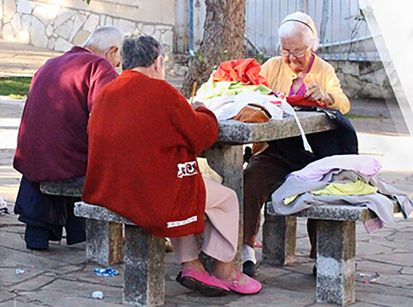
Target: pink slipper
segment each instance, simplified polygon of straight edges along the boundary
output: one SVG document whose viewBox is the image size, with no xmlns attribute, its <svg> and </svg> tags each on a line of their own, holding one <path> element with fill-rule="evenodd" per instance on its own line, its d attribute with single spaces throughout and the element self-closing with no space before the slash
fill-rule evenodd
<svg viewBox="0 0 413 307">
<path fill-rule="evenodd" d="M 240 281 L 242 274 L 240 271 L 236 271 L 236 277 L 233 281 L 220 280 L 222 283 L 232 291 L 237 293 L 246 295 L 251 294 L 255 294 L 261 291 L 262 288 L 262 284 L 258 281 L 244 274 L 245 278 L 247 279 L 245 284 L 240 284 Z"/>
<path fill-rule="evenodd" d="M 213 276 L 212 276 L 205 272 L 202 272 L 191 269 L 185 269 L 179 273 L 176 279 L 180 284 L 189 289 L 197 291 L 207 296 L 222 296 L 229 293 L 229 288 L 224 285 L 222 281 Z"/>
</svg>

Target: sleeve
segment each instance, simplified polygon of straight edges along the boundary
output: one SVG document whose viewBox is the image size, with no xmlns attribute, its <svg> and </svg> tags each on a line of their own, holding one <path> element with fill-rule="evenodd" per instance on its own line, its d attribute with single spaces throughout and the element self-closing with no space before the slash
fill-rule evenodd
<svg viewBox="0 0 413 307">
<path fill-rule="evenodd" d="M 89 114 L 91 112 L 93 104 L 99 91 L 108 83 L 118 77 L 118 74 L 107 60 L 101 58 L 95 62 L 92 69 L 90 77 L 88 97 L 88 102 L 87 100 Z"/>
<path fill-rule="evenodd" d="M 214 144 L 217 141 L 219 128 L 217 120 L 214 114 L 210 110 L 205 107 L 200 107 L 195 110 L 193 110 L 191 106 L 183 95 L 182 95 L 174 88 L 171 85 L 171 90 L 166 100 L 168 102 L 171 114 L 171 121 L 183 141 L 183 145 L 189 149 L 192 152 L 197 155 L 207 148 Z"/>
<path fill-rule="evenodd" d="M 270 76 L 271 67 L 270 60 L 272 59 L 267 60 L 262 66 L 261 65 L 260 75 L 266 79 L 268 80 L 269 74 Z"/>
<path fill-rule="evenodd" d="M 348 98 L 341 88 L 340 81 L 337 76 L 333 67 L 329 65 L 329 68 L 326 74 L 326 92 L 331 95 L 334 100 L 334 102 L 330 107 L 339 111 L 343 114 L 346 114 L 350 109 L 350 102 Z"/>
</svg>

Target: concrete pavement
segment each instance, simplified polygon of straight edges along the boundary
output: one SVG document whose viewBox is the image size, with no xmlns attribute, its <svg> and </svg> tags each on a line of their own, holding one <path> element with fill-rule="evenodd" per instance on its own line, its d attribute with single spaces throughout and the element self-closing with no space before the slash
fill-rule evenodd
<svg viewBox="0 0 413 307">
<path fill-rule="evenodd" d="M 24 234 L 24 225 L 20 223 L 14 215 L 0 215 L 0 306 L 120 306 L 122 299 L 122 285 L 123 277 L 122 266 L 116 266 L 121 275 L 114 277 L 97 277 L 93 271 L 96 265 L 85 263 L 84 244 L 67 247 L 64 239 L 61 244 L 52 244 L 50 250 L 45 252 L 35 252 L 26 250 L 23 238 Z M 361 224 L 357 226 L 357 270 L 356 303 L 352 306 L 413 306 L 413 219 L 404 220 L 398 215 L 394 224 L 384 228 L 373 234 L 367 234 Z M 263 292 L 254 296 L 241 296 L 233 294 L 219 298 L 205 298 L 191 293 L 173 280 L 179 268 L 171 254 L 167 254 L 166 291 L 165 306 L 331 306 L 327 304 L 315 304 L 315 281 L 312 275 L 313 262 L 307 256 L 309 252 L 309 244 L 305 229 L 305 219 L 300 219 L 298 224 L 297 251 L 298 258 L 296 264 L 282 268 L 262 266 L 258 278 L 264 285 Z M 382 177 L 413 197 L 413 163 L 410 152 L 413 147 L 413 141 L 401 123 L 400 113 L 396 105 L 387 105 L 382 102 L 353 102 L 355 114 L 369 115 L 371 117 L 356 117 L 353 121 L 359 136 L 361 154 L 372 154 L 383 163 Z M 11 167 L 15 146 L 15 142 L 23 105 L 23 101 L 12 101 L 4 97 L 0 97 L 0 196 L 5 199 L 11 212 L 14 204 L 20 175 Z M 96 300 L 91 297 L 91 292 L 101 290 L 104 296 L 103 300 Z M 16 64 L 10 66 L 12 71 L 22 74 L 26 70 L 17 68 Z M 2 54 L 7 54 L 7 48 L 0 44 L 0 58 L 3 62 Z M 25 56 L 14 47 L 15 60 Z M 33 64 L 31 72 L 39 66 Z M 42 61 L 51 55 L 46 53 Z M 5 71 L 0 63 L 0 71 Z"/>
<path fill-rule="evenodd" d="M 85 263 L 84 244 L 68 247 L 64 243 L 52 245 L 48 252 L 35 252 L 26 250 L 23 239 L 24 225 L 17 221 L 14 215 L 0 216 L 0 306 L 72 306 L 76 304 L 87 306 L 115 306 L 121 304 L 122 294 L 122 266 L 116 266 L 121 274 L 115 277 L 97 277 L 93 271 L 96 265 Z M 411 241 L 413 234 L 413 219 L 404 220 L 398 216 L 394 225 L 385 228 L 373 234 L 368 235 L 361 224 L 357 226 L 357 303 L 353 306 L 404 306 L 413 305 L 413 245 Z M 311 274 L 313 263 L 307 256 L 309 252 L 309 244 L 305 231 L 305 220 L 300 219 L 298 229 L 297 250 L 298 260 L 295 265 L 282 268 L 262 266 L 258 279 L 264 283 L 264 290 L 257 296 L 241 296 L 233 294 L 219 298 L 205 298 L 194 295 L 173 280 L 179 268 L 175 262 L 172 254 L 167 254 L 166 295 L 166 306 L 215 306 L 220 305 L 235 306 L 330 306 L 315 303 L 315 281 Z M 413 148 L 411 139 L 405 136 L 396 136 L 369 133 L 377 128 L 392 130 L 392 120 L 388 118 L 357 119 L 353 121 L 359 132 L 361 152 L 375 155 L 384 165 L 382 176 L 400 188 L 407 191 L 413 196 L 413 168 L 409 156 L 408 149 Z M 11 166 L 15 145 L 15 139 L 24 102 L 0 98 L 0 196 L 7 201 L 11 212 L 18 186 L 19 174 Z M 91 299 L 91 293 L 98 290 L 103 291 L 104 297 L 102 301 Z"/>
</svg>

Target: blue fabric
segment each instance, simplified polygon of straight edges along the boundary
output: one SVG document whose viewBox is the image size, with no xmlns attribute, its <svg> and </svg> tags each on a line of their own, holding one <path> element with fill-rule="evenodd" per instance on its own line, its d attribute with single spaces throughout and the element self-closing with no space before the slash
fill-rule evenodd
<svg viewBox="0 0 413 307">
<path fill-rule="evenodd" d="M 27 225 L 25 237 L 28 248 L 47 248 L 48 244 L 47 239 L 56 241 L 61 240 L 63 227 L 66 227 L 67 240 L 67 244 L 73 244 L 85 241 L 85 230 L 84 219 L 74 216 L 73 210 L 75 202 L 81 199 L 76 197 L 56 196 L 43 194 L 40 190 L 39 183 L 31 182 L 24 177 L 21 180 L 15 206 L 14 212 L 19 215 L 19 220 Z"/>
<path fill-rule="evenodd" d="M 306 151 L 303 147 L 301 137 L 295 137 L 279 140 L 269 142 L 269 147 L 268 152 L 273 152 L 279 154 L 293 164 L 295 169 L 301 169 L 311 162 L 328 156 L 342 154 L 358 154 L 358 141 L 356 133 L 350 121 L 341 113 L 339 111 L 323 109 L 318 109 L 318 111 L 326 113 L 329 119 L 337 125 L 337 129 L 329 131 L 307 135 L 308 141 L 313 149 L 313 153 Z"/>
</svg>

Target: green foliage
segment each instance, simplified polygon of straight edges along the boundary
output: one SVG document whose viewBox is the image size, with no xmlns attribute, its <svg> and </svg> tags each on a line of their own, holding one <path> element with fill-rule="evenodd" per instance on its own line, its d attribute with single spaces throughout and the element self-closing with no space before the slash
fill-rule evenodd
<svg viewBox="0 0 413 307">
<path fill-rule="evenodd" d="M 351 114 L 349 113 L 345 115 L 348 119 L 352 120 L 353 119 L 369 119 L 378 118 L 375 116 L 365 115 L 355 114 Z"/>
<path fill-rule="evenodd" d="M 8 96 L 13 99 L 23 99 L 27 94 L 30 86 L 31 78 L 32 77 L 8 77 L 6 78 L 0 78 L 0 95 L 4 96 Z"/>
</svg>

